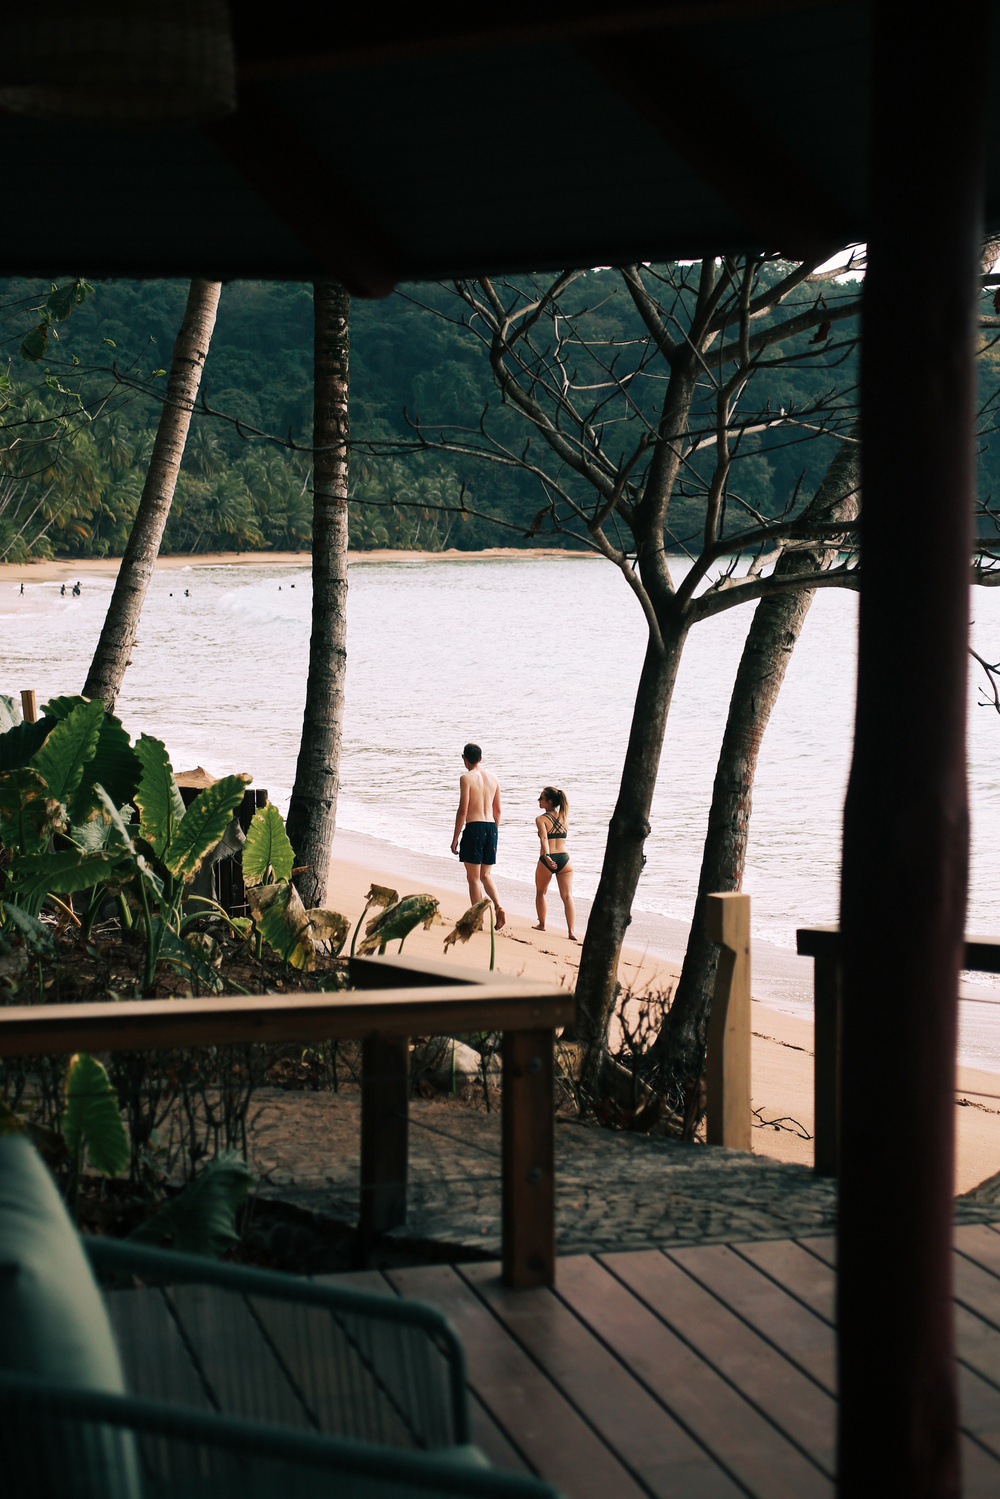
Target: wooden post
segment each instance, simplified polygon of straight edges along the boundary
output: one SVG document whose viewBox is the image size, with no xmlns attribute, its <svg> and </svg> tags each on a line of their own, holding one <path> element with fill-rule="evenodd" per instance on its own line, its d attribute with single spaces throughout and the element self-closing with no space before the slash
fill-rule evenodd
<svg viewBox="0 0 1000 1499">
<path fill-rule="evenodd" d="M 407 1038 L 371 1036 L 364 1039 L 362 1045 L 361 1169 L 359 1240 L 362 1253 L 366 1253 L 382 1234 L 405 1223 L 408 1157 L 408 1078 L 409 1044 Z"/>
<path fill-rule="evenodd" d="M 752 1143 L 751 1081 L 750 952 L 750 896 L 733 892 L 706 896 L 706 926 L 709 940 L 721 944 L 710 1016 L 706 1056 L 706 1118 L 708 1143 L 749 1151 Z"/>
<path fill-rule="evenodd" d="M 515 1289 L 555 1284 L 554 1112 L 553 1071 L 554 1032 L 550 1029 L 520 1031 L 504 1031 L 502 1042 L 502 1243 L 503 1280 Z"/>
<path fill-rule="evenodd" d="M 868 260 L 862 342 L 862 520 L 856 736 L 845 810 L 842 887 L 842 1093 L 838 1251 L 839 1493 L 851 1498 L 892 1495 L 953 1499 L 961 1490 L 951 1265 L 954 1174 L 954 1073 L 968 850 L 965 744 L 970 559 L 975 476 L 976 355 L 982 196 L 988 124 L 989 6 L 977 0 L 940 12 L 877 0 L 872 7 L 871 145 L 867 189 Z M 933 242 L 933 275 L 911 249 Z"/>
<path fill-rule="evenodd" d="M 24 722 L 33 723 L 38 721 L 38 716 L 36 698 L 36 691 L 33 689 L 21 690 L 22 717 Z"/>
<path fill-rule="evenodd" d="M 814 955 L 814 1169 L 817 1175 L 834 1177 L 838 1175 L 839 1163 L 842 967 L 839 952 L 830 947 Z"/>
</svg>

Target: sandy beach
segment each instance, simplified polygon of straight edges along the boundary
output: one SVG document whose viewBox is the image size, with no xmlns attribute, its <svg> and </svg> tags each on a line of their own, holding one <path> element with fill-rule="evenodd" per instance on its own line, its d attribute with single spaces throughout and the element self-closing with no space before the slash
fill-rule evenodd
<svg viewBox="0 0 1000 1499">
<path fill-rule="evenodd" d="M 753 1101 L 760 1127 L 754 1131 L 754 1151 L 784 1160 L 811 1162 L 813 1111 L 812 1090 L 813 1037 L 811 1021 L 761 1002 L 754 1002 Z M 426 858 L 361 835 L 338 834 L 330 904 L 356 920 L 370 883 L 388 884 L 403 894 L 428 889 L 440 898 L 443 915 L 452 923 L 467 908 L 467 891 L 458 861 Z M 958 1140 L 958 1192 L 966 1191 L 1000 1170 L 1000 1073 L 959 1069 Z M 564 937 L 558 900 L 550 904 L 552 925 L 546 933 L 533 932 L 529 885 L 525 886 L 497 946 L 499 970 L 572 984 L 580 951 Z M 623 954 L 621 979 L 635 991 L 667 988 L 675 979 L 685 937 L 685 923 L 638 910 L 631 933 L 635 946 Z M 31 602 L 32 585 L 81 582 L 87 606 L 87 581 L 115 577 L 120 558 L 82 560 L 64 559 L 0 568 L 0 613 L 10 615 L 48 608 L 41 592 Z M 386 563 L 412 566 L 423 563 L 571 557 L 586 561 L 589 554 L 553 549 L 494 548 L 476 552 L 427 553 L 392 551 L 348 554 L 350 564 L 362 571 Z M 301 552 L 181 555 L 161 557 L 157 566 L 170 577 L 185 568 L 309 567 L 309 553 Z M 777 982 L 766 974 L 777 949 L 761 946 L 755 962 L 761 990 L 776 1003 L 788 987 L 785 961 Z M 412 934 L 405 950 L 440 958 L 444 928 Z M 275 787 L 281 779 L 274 768 L 289 763 L 288 745 L 274 745 L 270 770 L 257 764 L 258 784 Z M 479 936 L 455 954 L 456 961 L 488 964 L 488 936 Z M 220 733 L 221 760 L 214 773 L 242 767 L 225 762 L 234 752 L 233 742 Z M 179 763 L 205 761 L 208 751 L 198 747 L 185 752 Z M 214 690 L 216 700 L 224 701 L 225 661 Z M 59 691 L 64 686 L 61 645 L 51 659 L 59 663 Z M 793 985 L 801 994 L 812 977 L 797 974 Z M 186 722 L 187 702 L 174 705 L 178 722 Z M 34 674 L 10 683 L 10 690 L 35 682 Z M 143 689 L 161 699 L 164 689 L 155 683 Z M 367 774 L 380 773 L 370 759 L 363 762 Z M 872 1106 L 872 1130 L 877 1129 L 877 1105 Z M 215 615 L 202 628 L 215 630 Z M 207 671 L 215 658 L 202 657 Z M 651 955 L 658 949 L 672 958 Z"/>
<path fill-rule="evenodd" d="M 760 1126 L 754 1130 L 753 1152 L 777 1159 L 811 1165 L 813 1126 L 813 1024 L 753 1001 L 752 1102 Z M 454 881 L 433 884 L 407 873 L 396 875 L 384 860 L 377 865 L 342 856 L 343 846 L 353 853 L 349 839 L 335 840 L 327 905 L 357 920 L 371 883 L 391 886 L 402 896 L 424 890 L 438 897 L 445 926 L 417 930 L 407 939 L 405 953 L 441 960 L 444 936 L 468 907 L 468 893 L 461 867 L 456 863 Z M 956 1191 L 963 1194 L 1000 1170 L 1000 1075 L 960 1066 L 957 1079 L 957 1160 Z M 565 937 L 561 911 L 554 885 L 550 886 L 549 919 L 545 933 L 532 930 L 533 916 L 509 909 L 507 924 L 497 936 L 496 968 L 501 972 L 571 985 L 578 967 L 580 948 Z M 677 965 L 646 952 L 627 948 L 623 950 L 620 978 L 636 993 L 666 989 L 680 974 Z M 484 932 L 452 950 L 456 963 L 489 968 L 489 933 Z M 872 1129 L 878 1129 L 878 1111 L 873 1112 Z"/>
<path fill-rule="evenodd" d="M 348 565 L 511 559 L 567 557 L 590 560 L 598 554 L 576 550 L 553 548 L 518 549 L 497 547 L 473 551 L 462 551 L 455 548 L 434 552 L 386 549 L 372 552 L 349 551 Z M 116 577 L 121 561 L 119 557 L 39 560 L 0 566 L 0 583 L 82 582 L 87 577 Z M 270 551 L 266 552 L 175 554 L 158 557 L 156 567 L 165 570 L 218 566 L 310 566 L 311 557 L 308 551 Z"/>
</svg>

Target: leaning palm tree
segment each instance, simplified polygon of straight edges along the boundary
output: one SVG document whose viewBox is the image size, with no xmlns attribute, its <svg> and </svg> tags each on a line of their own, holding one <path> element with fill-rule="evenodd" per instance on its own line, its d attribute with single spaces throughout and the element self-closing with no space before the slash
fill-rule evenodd
<svg viewBox="0 0 1000 1499">
<path fill-rule="evenodd" d="M 117 577 L 115 588 L 83 691 L 86 697 L 103 700 L 108 711 L 113 711 L 136 638 L 142 607 L 153 573 L 174 494 L 190 422 L 216 318 L 222 283 L 196 278 L 191 283 L 185 311 L 175 343 L 165 399 L 139 505 Z"/>
</svg>

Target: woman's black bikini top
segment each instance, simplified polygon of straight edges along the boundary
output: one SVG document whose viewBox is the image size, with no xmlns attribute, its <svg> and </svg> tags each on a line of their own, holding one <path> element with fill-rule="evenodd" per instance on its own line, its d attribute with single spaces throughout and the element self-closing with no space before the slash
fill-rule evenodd
<svg viewBox="0 0 1000 1499">
<path fill-rule="evenodd" d="M 549 830 L 548 837 L 552 838 L 563 839 L 567 837 L 567 829 L 560 819 L 553 814 L 548 813 L 544 815 L 549 818 L 551 825 Z"/>
</svg>

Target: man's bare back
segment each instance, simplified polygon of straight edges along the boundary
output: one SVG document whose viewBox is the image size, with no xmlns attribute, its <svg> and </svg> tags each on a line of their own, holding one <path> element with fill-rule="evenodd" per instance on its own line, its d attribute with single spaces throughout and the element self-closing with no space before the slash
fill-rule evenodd
<svg viewBox="0 0 1000 1499">
<path fill-rule="evenodd" d="M 495 906 L 497 928 L 504 924 L 505 917 L 492 877 L 492 868 L 496 860 L 498 828 L 500 819 L 500 791 L 497 777 L 481 765 L 481 751 L 477 745 L 467 744 L 463 753 L 464 772 L 460 778 L 460 802 L 456 817 L 452 851 L 458 854 L 465 866 L 469 886 L 470 900 L 474 904 L 483 898 L 483 890 Z"/>
<path fill-rule="evenodd" d="M 460 778 L 460 791 L 464 797 L 467 792 L 466 822 L 496 822 L 493 807 L 495 798 L 499 797 L 499 787 L 497 777 L 480 765 L 471 770 L 467 770 Z"/>
</svg>

